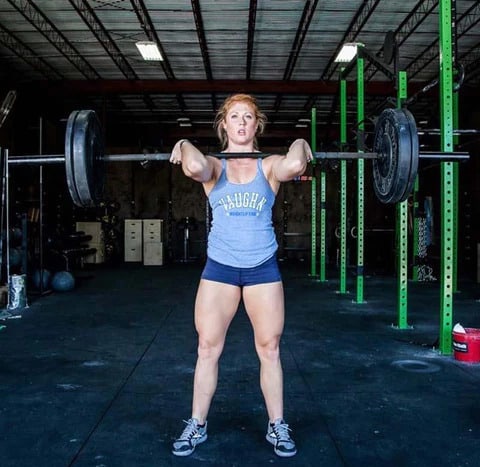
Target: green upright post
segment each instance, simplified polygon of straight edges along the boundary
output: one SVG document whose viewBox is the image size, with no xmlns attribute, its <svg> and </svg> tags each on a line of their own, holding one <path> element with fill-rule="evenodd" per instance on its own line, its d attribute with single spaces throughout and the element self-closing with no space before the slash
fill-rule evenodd
<svg viewBox="0 0 480 467">
<path fill-rule="evenodd" d="M 326 233 L 326 221 L 327 217 L 326 206 L 326 185 L 327 181 L 326 176 L 326 172 L 323 168 L 320 172 L 320 251 L 319 274 L 319 279 L 322 283 L 326 281 L 326 260 L 327 256 Z M 312 125 L 314 125 L 316 130 L 316 109 L 312 107 Z M 316 152 L 316 131 L 314 136 L 312 132 L 312 150 Z"/>
<path fill-rule="evenodd" d="M 407 317 L 408 259 L 408 199 L 397 204 L 397 230 L 398 234 L 397 251 L 397 288 L 397 317 L 398 315 L 397 325 L 399 329 L 404 329 L 408 328 Z M 398 107 L 401 107 L 402 103 L 407 98 L 407 81 L 406 72 L 400 71 L 398 75 L 398 93 L 397 97 Z"/>
<path fill-rule="evenodd" d="M 320 239 L 321 244 L 320 247 L 321 254 L 320 261 L 320 268 L 319 272 L 320 274 L 319 281 L 324 282 L 327 280 L 326 275 L 327 249 L 327 243 L 326 239 L 327 231 L 327 210 L 326 205 L 327 183 L 327 173 L 323 168 L 320 173 L 320 200 L 321 204 L 320 215 L 320 230 L 321 228 Z"/>
<path fill-rule="evenodd" d="M 454 223 L 453 166 L 453 162 L 441 162 L 441 271 L 440 288 L 441 292 L 440 303 L 440 325 L 439 350 L 444 355 L 452 355 L 453 292 L 453 261 Z M 441 120 L 441 151 L 448 152 L 453 152 L 453 69 L 451 0 L 440 0 L 439 14 L 440 46 L 440 98 Z"/>
<path fill-rule="evenodd" d="M 453 215 L 454 219 L 453 224 L 454 228 L 453 229 L 453 276 L 452 280 L 454 293 L 458 292 L 458 234 L 459 224 L 458 220 L 459 204 L 459 162 L 453 162 L 452 165 L 454 183 L 453 184 L 453 195 L 454 199 L 453 206 Z M 453 129 L 459 129 L 459 109 L 458 107 L 459 103 L 458 92 L 455 92 L 453 102 Z M 458 143 L 459 137 L 455 135 L 453 138 L 454 144 L 454 148 Z"/>
<path fill-rule="evenodd" d="M 340 195 L 340 212 L 340 284 L 339 293 L 345 294 L 347 291 L 346 283 L 347 283 L 347 213 L 347 164 L 346 160 L 341 160 L 340 163 L 341 170 Z M 342 148 L 346 145 L 346 127 L 347 113 L 346 90 L 346 80 L 341 78 L 340 83 L 340 141 Z"/>
<path fill-rule="evenodd" d="M 358 159 L 357 164 L 357 256 L 356 294 L 356 303 L 364 303 L 364 163 L 364 159 Z M 364 60 L 359 53 L 357 60 L 357 150 L 364 153 Z"/>
<path fill-rule="evenodd" d="M 315 170 L 316 160 L 315 158 L 311 162 L 313 167 L 311 185 L 311 276 L 316 279 L 317 273 L 317 247 L 316 243 L 317 237 L 317 205 L 316 172 Z M 311 116 L 311 147 L 313 152 L 316 152 L 316 109 L 312 107 Z"/>
</svg>

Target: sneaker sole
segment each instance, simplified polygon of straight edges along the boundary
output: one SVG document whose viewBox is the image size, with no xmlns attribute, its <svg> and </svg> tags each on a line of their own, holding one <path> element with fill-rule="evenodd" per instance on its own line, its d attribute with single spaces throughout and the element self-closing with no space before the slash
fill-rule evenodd
<svg viewBox="0 0 480 467">
<path fill-rule="evenodd" d="M 296 455 L 297 454 L 297 450 L 290 452 L 286 452 L 278 451 L 276 448 L 276 439 L 272 438 L 267 434 L 266 436 L 266 440 L 271 444 L 274 446 L 274 452 L 277 456 L 282 457 L 292 457 Z"/>
<path fill-rule="evenodd" d="M 205 436 L 199 439 L 196 443 L 191 450 L 185 451 L 175 451 L 173 450 L 171 451 L 173 455 L 180 457 L 185 457 L 191 455 L 194 451 L 197 445 L 198 445 L 206 441 L 208 437 L 205 434 Z"/>
</svg>

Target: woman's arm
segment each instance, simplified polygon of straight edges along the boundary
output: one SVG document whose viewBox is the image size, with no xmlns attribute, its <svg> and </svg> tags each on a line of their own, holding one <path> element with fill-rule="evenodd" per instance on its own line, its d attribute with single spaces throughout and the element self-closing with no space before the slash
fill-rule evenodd
<svg viewBox="0 0 480 467">
<path fill-rule="evenodd" d="M 196 181 L 203 183 L 211 181 L 214 176 L 215 163 L 214 158 L 205 155 L 200 151 L 187 139 L 181 139 L 174 146 L 171 153 L 170 162 L 174 164 L 181 164 L 184 174 Z"/>
<path fill-rule="evenodd" d="M 296 139 L 290 146 L 286 156 L 276 158 L 272 165 L 272 174 L 278 182 L 285 182 L 293 179 L 301 175 L 305 172 L 307 165 L 313 158 L 312 150 L 307 142 L 303 139 Z"/>
</svg>

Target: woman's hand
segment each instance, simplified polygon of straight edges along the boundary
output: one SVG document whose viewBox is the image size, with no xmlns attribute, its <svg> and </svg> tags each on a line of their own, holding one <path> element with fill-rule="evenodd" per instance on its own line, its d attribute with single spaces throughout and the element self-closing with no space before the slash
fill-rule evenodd
<svg viewBox="0 0 480 467">
<path fill-rule="evenodd" d="M 174 164 L 182 164 L 182 145 L 189 140 L 184 139 L 180 139 L 174 146 L 171 153 L 171 157 L 170 157 L 169 161 Z"/>
<path fill-rule="evenodd" d="M 297 146 L 301 146 L 307 162 L 311 162 L 313 159 L 313 154 L 310 146 L 307 142 L 306 140 L 299 138 L 301 139 L 297 139 L 290 145 L 288 153 L 289 152 L 293 151 L 291 150 L 297 148 Z"/>
</svg>

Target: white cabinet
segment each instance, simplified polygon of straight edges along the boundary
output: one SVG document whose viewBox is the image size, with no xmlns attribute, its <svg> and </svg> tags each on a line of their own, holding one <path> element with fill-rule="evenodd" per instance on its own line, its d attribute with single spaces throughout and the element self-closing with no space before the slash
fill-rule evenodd
<svg viewBox="0 0 480 467">
<path fill-rule="evenodd" d="M 124 232 L 124 258 L 125 262 L 142 262 L 142 237 L 143 225 L 141 220 L 135 219 L 125 219 Z"/>
<path fill-rule="evenodd" d="M 162 240 L 163 236 L 163 220 L 159 219 L 143 219 L 143 265 L 163 265 L 163 244 Z"/>
</svg>

